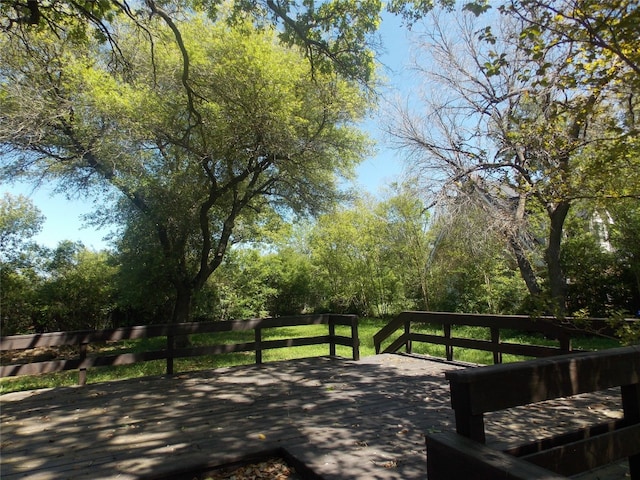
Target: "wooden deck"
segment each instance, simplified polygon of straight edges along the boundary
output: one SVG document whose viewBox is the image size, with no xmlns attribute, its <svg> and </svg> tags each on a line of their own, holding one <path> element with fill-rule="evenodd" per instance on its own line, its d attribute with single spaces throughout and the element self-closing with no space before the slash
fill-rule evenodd
<svg viewBox="0 0 640 480">
<path fill-rule="evenodd" d="M 1 479 L 138 479 L 206 463 L 222 464 L 259 451 L 283 447 L 324 479 L 426 479 L 425 433 L 455 429 L 444 372 L 464 365 L 413 356 L 384 354 L 353 361 L 323 357 L 159 377 L 1 395 Z M 548 426 L 550 418 L 561 425 L 580 424 L 584 421 L 568 401 L 557 401 L 550 406 L 530 409 L 528 415 L 502 414 L 487 421 L 489 443 L 508 444 L 510 439 L 500 427 L 508 421 L 510 430 L 525 436 L 556 433 Z M 593 413 L 599 418 L 616 418 L 616 391 L 596 397 L 582 398 L 576 401 L 593 403 Z M 619 465 L 591 478 L 625 478 L 624 465 Z"/>
</svg>

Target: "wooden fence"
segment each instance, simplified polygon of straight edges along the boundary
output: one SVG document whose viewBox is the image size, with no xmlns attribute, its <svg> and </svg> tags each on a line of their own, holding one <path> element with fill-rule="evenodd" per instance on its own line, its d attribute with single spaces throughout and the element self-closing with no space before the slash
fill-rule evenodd
<svg viewBox="0 0 640 480">
<path fill-rule="evenodd" d="M 446 359 L 452 362 L 454 355 L 454 347 L 459 347 L 493 352 L 494 364 L 502 363 L 502 354 L 510 354 L 534 357 L 543 357 L 572 352 L 571 338 L 585 333 L 568 325 L 560 324 L 557 319 L 550 317 L 539 317 L 472 314 L 408 311 L 400 314 L 373 336 L 376 353 L 395 353 L 403 347 L 411 354 L 413 342 L 425 342 L 445 346 Z M 539 333 L 559 341 L 559 346 L 532 345 L 503 342 L 500 335 L 501 330 L 515 330 L 530 333 Z M 462 326 L 487 327 L 490 331 L 490 340 L 456 337 L 451 334 L 453 325 Z M 411 329 L 414 324 L 430 325 L 442 328 L 443 334 L 439 335 L 420 333 Z M 403 332 L 382 351 L 382 343 L 396 335 L 399 330 Z M 595 319 L 593 321 L 603 323 L 603 320 Z"/>
<path fill-rule="evenodd" d="M 352 347 L 352 359 L 359 360 L 358 320 L 355 315 L 322 314 L 230 321 L 171 324 L 126 327 L 116 329 L 61 332 L 0 337 L 0 351 L 24 350 L 47 347 L 77 346 L 79 355 L 71 359 L 43 361 L 0 366 L 0 377 L 38 374 L 79 369 L 79 385 L 86 384 L 86 368 L 117 365 L 124 365 L 153 360 L 166 359 L 166 374 L 174 374 L 174 359 L 180 358 L 238 352 L 255 351 L 255 363 L 262 364 L 262 354 L 264 350 L 288 347 L 329 344 L 329 355 L 336 356 L 336 345 Z M 166 347 L 161 350 L 98 356 L 88 355 L 89 345 L 149 338 L 166 337 Z M 180 348 L 176 347 L 176 337 L 200 333 L 213 333 L 247 331 L 254 330 L 254 341 L 250 342 L 229 344 L 228 343 Z M 312 325 L 325 324 L 329 327 L 327 335 L 270 340 L 263 340 L 263 330 L 273 328 Z M 350 326 L 350 336 L 336 335 L 336 325 Z"/>
</svg>

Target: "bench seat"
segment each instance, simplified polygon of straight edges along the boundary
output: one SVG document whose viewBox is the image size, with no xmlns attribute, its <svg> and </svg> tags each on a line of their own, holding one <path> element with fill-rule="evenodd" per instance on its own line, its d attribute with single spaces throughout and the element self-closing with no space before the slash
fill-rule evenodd
<svg viewBox="0 0 640 480">
<path fill-rule="evenodd" d="M 640 480 L 640 345 L 602 351 L 552 357 L 523 362 L 446 372 L 446 376 L 450 383 L 451 399 L 456 421 L 456 433 L 450 432 L 428 435 L 426 439 L 428 476 L 429 480 L 438 480 L 506 478 L 513 479 L 564 478 L 626 458 L 629 459 L 631 480 Z M 518 446 L 503 452 L 486 446 L 484 414 L 554 399 L 605 390 L 620 386 L 623 416 L 621 420 L 597 425 Z"/>
</svg>

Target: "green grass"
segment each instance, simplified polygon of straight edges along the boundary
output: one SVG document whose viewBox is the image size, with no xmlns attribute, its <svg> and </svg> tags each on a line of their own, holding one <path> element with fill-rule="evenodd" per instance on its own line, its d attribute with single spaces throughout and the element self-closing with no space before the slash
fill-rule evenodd
<svg viewBox="0 0 640 480">
<path fill-rule="evenodd" d="M 95 383 L 119 379 L 161 375 L 165 373 L 166 363 L 163 359 L 129 365 L 88 369 L 86 383 Z M 78 378 L 78 371 L 67 371 L 58 373 L 6 378 L 0 379 L 0 394 L 33 389 L 76 385 Z M 246 365 L 255 363 L 255 352 L 240 352 L 228 354 L 203 356 L 175 360 L 174 367 L 175 372 L 197 371 L 239 365 Z M 166 338 L 158 337 L 136 341 L 130 340 L 94 347 L 93 354 L 98 350 L 107 356 L 122 353 L 161 350 L 165 348 Z M 263 362 L 267 362 L 329 355 L 329 344 L 298 347 L 290 347 L 263 351 Z M 289 338 L 326 335 L 329 331 L 327 325 L 313 325 L 264 329 L 262 337 L 263 341 Z M 210 334 L 198 334 L 190 336 L 191 344 L 195 346 L 252 342 L 254 338 L 254 331 Z M 361 357 L 375 355 L 373 336 L 386 324 L 385 320 L 364 318 L 359 320 L 360 352 Z M 507 331 L 502 331 L 503 342 L 558 346 L 558 342 L 540 336 Z M 472 363 L 491 364 L 493 360 L 492 353 L 455 347 L 453 359 Z M 619 346 L 617 341 L 602 338 L 586 337 L 572 341 L 574 349 L 597 350 Z M 455 337 L 490 339 L 489 329 L 484 327 L 454 327 L 451 334 Z M 445 346 L 414 342 L 413 353 L 445 357 Z M 414 326 L 412 330 L 442 336 L 442 329 L 429 326 Z M 351 348 L 338 345 L 336 349 L 336 354 L 350 359 L 352 354 Z M 350 326 L 336 326 L 336 334 L 350 337 Z M 526 358 L 504 354 L 503 362 L 521 361 Z M 388 345 L 389 339 L 383 346 Z"/>
</svg>

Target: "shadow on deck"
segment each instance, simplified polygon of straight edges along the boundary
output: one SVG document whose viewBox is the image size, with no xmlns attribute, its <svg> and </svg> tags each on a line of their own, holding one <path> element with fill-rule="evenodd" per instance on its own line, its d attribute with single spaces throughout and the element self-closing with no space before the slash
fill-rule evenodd
<svg viewBox="0 0 640 480">
<path fill-rule="evenodd" d="M 426 475 L 425 433 L 455 429 L 444 372 L 464 365 L 415 356 L 386 354 L 355 361 L 324 357 L 229 368 L 164 377 L 156 377 L 9 394 L 1 396 L 2 446 L 1 479 L 61 479 L 104 478 L 135 479 L 204 463 L 228 463 L 248 454 L 271 449 L 283 448 L 325 479 L 425 479 Z M 490 442 L 507 445 L 510 439 L 502 434 L 500 426 L 509 423 L 509 430 L 532 437 L 545 430 L 550 411 L 540 407 L 530 409 L 529 414 L 491 418 Z M 609 418 L 620 414 L 608 406 L 617 404 L 613 393 L 595 398 L 581 398 L 576 401 L 593 403 L 598 416 Z M 559 401 L 554 404 L 554 423 L 579 424 L 583 421 L 570 403 Z M 566 416 L 566 421 L 558 423 L 558 415 Z M 515 424 L 525 417 L 526 424 Z"/>
</svg>

